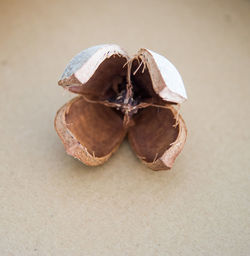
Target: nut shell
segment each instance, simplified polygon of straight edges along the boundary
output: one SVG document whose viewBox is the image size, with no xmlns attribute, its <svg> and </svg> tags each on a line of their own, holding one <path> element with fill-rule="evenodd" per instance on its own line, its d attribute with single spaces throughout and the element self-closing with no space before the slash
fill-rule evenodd
<svg viewBox="0 0 250 256">
<path fill-rule="evenodd" d="M 135 152 L 138 158 L 146 165 L 150 168 L 154 170 L 166 170 L 171 169 L 177 156 L 179 155 L 183 148 L 186 141 L 187 133 L 187 129 L 185 123 L 183 119 L 178 112 L 173 106 L 169 106 L 169 108 L 165 110 L 161 110 L 158 122 L 156 118 L 155 118 L 154 123 L 150 125 L 150 119 L 151 117 L 156 117 L 158 110 L 154 112 L 148 114 L 148 116 L 145 112 L 143 118 L 138 121 L 137 126 L 131 128 L 128 134 L 129 142 L 131 146 Z M 136 118 L 134 122 L 137 122 Z"/>
<path fill-rule="evenodd" d="M 147 66 L 151 77 L 152 82 L 152 86 L 154 90 L 163 100 L 176 103 L 182 103 L 187 100 L 187 96 L 184 84 L 180 74 L 173 64 L 167 59 L 163 56 L 151 50 L 145 49 L 140 49 L 137 56 L 140 56 Z"/>
<path fill-rule="evenodd" d="M 148 49 L 140 49 L 134 57 L 130 58 L 124 50 L 117 45 L 107 44 L 89 48 L 76 55 L 67 66 L 58 84 L 68 90 L 81 96 L 72 99 L 59 110 L 55 118 L 55 128 L 65 147 L 67 153 L 78 159 L 87 165 L 94 166 L 104 164 L 118 148 L 127 133 L 129 141 L 134 151 L 140 160 L 150 168 L 154 170 L 166 170 L 171 168 L 176 158 L 182 150 L 186 140 L 187 133 L 186 124 L 175 108 L 176 104 L 184 102 L 187 98 L 185 88 L 181 77 L 175 66 L 164 57 Z"/>
<path fill-rule="evenodd" d="M 126 131 L 122 129 L 122 125 L 116 142 L 114 146 L 109 152 L 102 156 L 96 156 L 94 152 L 90 152 L 87 146 L 79 142 L 78 134 L 76 133 L 74 134 L 70 129 L 66 119 L 67 113 L 69 113 L 70 109 L 74 103 L 80 100 L 85 102 L 81 96 L 74 98 L 59 109 L 56 115 L 54 122 L 55 130 L 56 130 L 64 145 L 66 152 L 70 155 L 79 160 L 85 164 L 91 166 L 95 166 L 100 165 L 107 161 L 111 156 L 118 148 L 124 138 Z M 91 115 L 95 113 L 90 113 Z M 113 138 L 111 136 L 110 140 Z M 91 127 L 88 128 L 91 129 Z"/>
</svg>

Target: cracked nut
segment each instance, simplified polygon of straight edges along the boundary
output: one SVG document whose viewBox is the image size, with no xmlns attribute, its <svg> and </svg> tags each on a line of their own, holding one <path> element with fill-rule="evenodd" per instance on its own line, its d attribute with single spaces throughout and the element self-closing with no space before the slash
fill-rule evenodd
<svg viewBox="0 0 250 256">
<path fill-rule="evenodd" d="M 58 84 L 69 91 L 80 95 L 74 98 L 59 109 L 55 118 L 55 128 L 65 147 L 67 153 L 78 159 L 87 165 L 94 166 L 102 164 L 116 151 L 127 134 L 129 142 L 139 159 L 153 170 L 165 170 L 171 168 L 176 158 L 181 151 L 186 140 L 187 130 L 184 122 L 179 113 L 179 104 L 187 99 L 185 88 L 180 75 L 174 66 L 164 57 L 148 49 L 140 49 L 134 57 L 130 58 L 126 52 L 117 45 L 108 44 L 91 47 L 81 52 L 72 59 L 66 68 Z"/>
</svg>

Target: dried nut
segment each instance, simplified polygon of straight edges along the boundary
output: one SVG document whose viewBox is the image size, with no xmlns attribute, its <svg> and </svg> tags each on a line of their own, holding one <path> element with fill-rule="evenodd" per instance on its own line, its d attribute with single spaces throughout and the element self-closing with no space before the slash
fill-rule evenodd
<svg viewBox="0 0 250 256">
<path fill-rule="evenodd" d="M 141 161 L 154 170 L 162 170 L 171 168 L 177 156 L 183 148 L 187 134 L 187 130 L 184 122 L 178 111 L 179 105 L 187 99 L 185 88 L 180 75 L 174 66 L 164 57 L 148 49 L 141 49 L 133 58 L 129 58 L 128 54 L 117 45 L 99 45 L 84 50 L 73 58 L 66 68 L 58 84 L 70 91 L 79 95 L 63 106 L 57 113 L 55 120 L 55 128 L 63 143 L 68 154 L 91 166 L 99 165 L 105 162 L 117 150 L 127 133 L 130 144 Z"/>
</svg>

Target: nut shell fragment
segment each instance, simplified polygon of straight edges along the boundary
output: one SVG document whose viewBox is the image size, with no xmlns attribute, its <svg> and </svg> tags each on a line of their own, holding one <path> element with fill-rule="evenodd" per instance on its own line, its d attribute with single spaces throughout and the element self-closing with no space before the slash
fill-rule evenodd
<svg viewBox="0 0 250 256">
<path fill-rule="evenodd" d="M 129 140 L 130 144 L 138 157 L 141 161 L 149 167 L 154 170 L 166 170 L 171 168 L 176 158 L 179 154 L 183 148 L 186 140 L 187 132 L 186 126 L 184 121 L 178 113 L 174 107 L 170 106 L 166 109 L 159 109 L 150 107 L 146 109 L 135 118 L 135 126 L 130 128 L 128 135 Z"/>
<path fill-rule="evenodd" d="M 152 84 L 154 91 L 164 100 L 171 102 L 180 103 L 184 102 L 187 98 L 187 96 L 183 81 L 178 71 L 172 63 L 163 56 L 150 50 L 146 49 L 140 49 L 137 56 L 140 56 L 147 66 L 148 69 L 151 76 Z"/>
<path fill-rule="evenodd" d="M 55 122 L 54 121 L 55 128 L 65 147 L 67 153 L 78 159 L 87 165 L 95 166 L 102 164 L 110 158 L 112 154 L 116 151 L 124 138 L 126 132 L 123 128 L 121 119 L 111 109 L 101 105 L 88 103 L 81 97 L 76 97 L 59 109 L 56 115 Z M 111 117 L 110 122 L 103 123 L 104 118 L 96 113 L 100 110 L 99 114 L 106 114 Z M 81 111 L 80 115 L 75 115 L 77 110 Z M 86 132 L 89 136 L 82 136 Z M 95 123 L 99 123 L 96 127 Z M 96 143 L 97 140 L 101 142 Z"/>
<path fill-rule="evenodd" d="M 118 56 L 122 57 L 123 61 L 122 65 L 119 67 L 118 65 L 110 67 L 105 67 L 106 71 L 111 68 L 114 69 L 118 68 L 121 70 L 122 66 L 127 62 L 128 56 L 126 52 L 117 45 L 111 44 L 102 44 L 104 45 L 99 45 L 91 47 L 83 51 L 78 54 L 70 61 L 65 70 L 61 78 L 58 83 L 60 85 L 67 89 L 74 87 L 82 87 L 82 85 L 88 86 L 88 83 L 97 71 L 101 64 L 113 56 Z M 102 76 L 105 76 L 105 72 L 102 71 Z M 90 83 L 89 87 L 93 86 Z M 115 72 L 119 72 L 116 69 Z M 102 80 L 105 81 L 105 79 Z"/>
</svg>

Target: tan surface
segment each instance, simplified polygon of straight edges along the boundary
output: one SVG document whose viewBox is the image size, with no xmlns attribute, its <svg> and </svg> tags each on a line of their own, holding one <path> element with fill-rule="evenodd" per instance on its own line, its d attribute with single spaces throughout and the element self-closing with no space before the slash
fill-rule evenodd
<svg viewBox="0 0 250 256">
<path fill-rule="evenodd" d="M 250 17 L 250 1 L 141 1 L 111 1 L 107 2 L 89 1 L 6 1 L 1 0 L 0 31 L 1 36 L 0 51 L 0 140 L 0 256 L 59 255 L 246 255 L 250 255 L 249 157 L 250 153 L 249 116 Z M 146 47 L 167 56 L 179 69 L 186 85 L 189 101 L 182 106 L 182 113 L 189 130 L 188 141 L 171 172 L 154 172 L 141 165 L 125 141 L 115 156 L 106 165 L 96 168 L 88 168 L 67 155 L 52 125 L 56 110 L 72 97 L 57 86 L 57 82 L 67 62 L 75 54 L 86 47 L 105 42 L 119 43 L 132 54 L 140 47 Z"/>
</svg>

